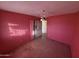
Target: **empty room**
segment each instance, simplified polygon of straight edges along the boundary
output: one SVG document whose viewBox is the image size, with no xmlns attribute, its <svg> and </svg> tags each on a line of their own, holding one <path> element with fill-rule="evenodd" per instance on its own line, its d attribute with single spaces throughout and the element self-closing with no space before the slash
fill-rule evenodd
<svg viewBox="0 0 79 59">
<path fill-rule="evenodd" d="M 0 1 L 0 58 L 79 58 L 79 1 Z"/>
</svg>

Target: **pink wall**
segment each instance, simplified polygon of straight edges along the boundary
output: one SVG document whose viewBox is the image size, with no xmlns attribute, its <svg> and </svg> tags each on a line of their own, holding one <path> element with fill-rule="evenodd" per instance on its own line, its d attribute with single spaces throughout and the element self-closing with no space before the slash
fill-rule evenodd
<svg viewBox="0 0 79 59">
<path fill-rule="evenodd" d="M 69 14 L 57 16 L 52 16 L 47 18 L 48 23 L 47 27 L 48 25 L 47 32 L 48 33 L 47 36 L 50 40 L 51 39 L 59 41 L 70 45 L 71 46 L 72 56 L 73 57 L 79 57 L 79 12 L 75 13 Z"/>
<path fill-rule="evenodd" d="M 75 26 L 74 39 L 71 41 L 73 41 L 72 44 L 72 56 L 74 57 L 78 57 L 79 59 L 79 12 L 78 12 L 75 19 L 76 21 Z"/>
<path fill-rule="evenodd" d="M 48 17 L 47 20 L 48 25 L 46 26 L 48 26 L 47 31 L 48 35 L 47 35 L 49 39 L 51 39 L 59 41 L 70 45 L 71 43 L 71 41 L 73 38 L 74 26 L 75 22 L 74 24 L 75 14 L 65 14 L 67 15 L 54 16 Z"/>
<path fill-rule="evenodd" d="M 33 16 L 20 14 L 11 12 L 5 11 L 0 10 L 0 20 L 1 24 L 0 27 L 1 27 L 0 32 L 1 32 L 0 37 L 1 35 L 0 39 L 1 37 L 0 42 L 0 50 L 11 50 L 17 47 L 22 44 L 31 40 L 32 40 L 33 36 L 32 38 L 32 30 L 30 30 L 34 27 L 32 27 L 33 23 L 32 23 L 34 19 L 40 19 L 38 18 Z M 18 30 L 20 30 L 20 32 L 16 32 L 20 34 L 20 35 L 17 34 L 16 36 L 14 33 L 15 36 L 10 36 L 12 32 L 10 33 L 9 25 L 7 24 L 18 24 L 18 26 L 14 26 L 12 27 L 11 25 L 11 28 Z M 22 30 L 26 31 L 24 32 L 24 34 Z M 22 32 L 21 33 L 21 31 L 22 31 Z M 12 35 L 13 35 L 13 34 L 12 34 Z"/>
</svg>

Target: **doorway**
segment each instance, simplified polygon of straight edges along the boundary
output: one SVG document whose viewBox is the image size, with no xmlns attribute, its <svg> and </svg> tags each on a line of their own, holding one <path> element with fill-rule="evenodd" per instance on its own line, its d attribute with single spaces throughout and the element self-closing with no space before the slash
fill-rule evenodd
<svg viewBox="0 0 79 59">
<path fill-rule="evenodd" d="M 34 29 L 34 39 L 36 39 L 42 36 L 42 22 L 39 20 L 34 20 L 33 31 Z"/>
<path fill-rule="evenodd" d="M 32 23 L 34 23 L 33 27 L 34 35 L 34 39 L 36 39 L 40 37 L 42 37 L 42 39 L 46 39 L 47 27 L 47 19 L 46 21 L 43 17 L 41 20 L 34 20 L 34 22 Z"/>
</svg>

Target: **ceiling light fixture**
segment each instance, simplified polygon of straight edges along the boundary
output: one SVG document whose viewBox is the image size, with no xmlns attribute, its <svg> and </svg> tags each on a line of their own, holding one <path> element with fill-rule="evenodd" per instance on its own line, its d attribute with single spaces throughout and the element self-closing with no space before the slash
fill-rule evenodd
<svg viewBox="0 0 79 59">
<path fill-rule="evenodd" d="M 43 14 L 41 18 L 41 22 L 42 21 L 46 20 L 45 14 L 45 10 L 43 10 L 42 13 Z"/>
</svg>

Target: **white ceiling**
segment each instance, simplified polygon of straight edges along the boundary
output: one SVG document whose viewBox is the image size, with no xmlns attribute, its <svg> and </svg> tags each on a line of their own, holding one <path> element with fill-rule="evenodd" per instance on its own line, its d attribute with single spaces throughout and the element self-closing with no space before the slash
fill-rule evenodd
<svg viewBox="0 0 79 59">
<path fill-rule="evenodd" d="M 40 17 L 43 15 L 42 10 L 45 10 L 45 15 L 48 16 L 52 16 L 65 14 L 70 13 L 78 12 L 79 10 L 79 2 L 78 1 L 74 2 L 76 1 L 69 1 L 71 2 L 67 1 L 0 1 L 0 9 L 1 9 L 14 12 L 25 14 L 37 16 L 41 16 Z"/>
</svg>

